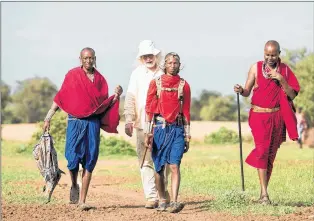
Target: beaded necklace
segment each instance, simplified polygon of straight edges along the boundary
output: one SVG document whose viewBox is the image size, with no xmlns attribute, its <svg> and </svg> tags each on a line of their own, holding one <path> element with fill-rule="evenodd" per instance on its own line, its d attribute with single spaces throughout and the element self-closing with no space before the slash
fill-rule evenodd
<svg viewBox="0 0 314 221">
<path fill-rule="evenodd" d="M 268 70 L 266 70 L 266 63 L 264 62 L 263 61 L 262 68 L 262 73 L 265 78 L 268 79 L 270 78 L 268 74 L 269 71 L 269 67 L 267 67 Z M 275 71 L 278 72 L 278 62 L 276 65 Z"/>
</svg>

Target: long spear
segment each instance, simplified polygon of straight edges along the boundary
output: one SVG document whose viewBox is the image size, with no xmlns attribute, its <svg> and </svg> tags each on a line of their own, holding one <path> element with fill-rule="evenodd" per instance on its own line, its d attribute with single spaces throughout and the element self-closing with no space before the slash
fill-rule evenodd
<svg viewBox="0 0 314 221">
<path fill-rule="evenodd" d="M 242 191 L 245 191 L 244 183 L 244 179 L 243 162 L 242 146 L 242 142 L 241 127 L 240 110 L 239 93 L 237 93 L 237 100 L 238 116 L 238 127 L 239 135 L 240 151 L 240 159 L 241 173 L 242 187 Z"/>
</svg>

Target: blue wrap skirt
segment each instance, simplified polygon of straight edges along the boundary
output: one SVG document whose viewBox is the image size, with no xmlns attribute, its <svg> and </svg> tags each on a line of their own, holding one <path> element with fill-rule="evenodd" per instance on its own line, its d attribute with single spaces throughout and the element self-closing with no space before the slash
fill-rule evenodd
<svg viewBox="0 0 314 221">
<path fill-rule="evenodd" d="M 168 124 L 164 125 L 164 122 L 156 120 L 156 124 L 154 130 L 153 143 L 152 154 L 152 158 L 154 162 L 156 172 L 160 172 L 165 164 L 175 164 L 179 166 L 181 162 L 183 155 L 185 147 L 184 134 L 184 125 L 177 125 L 176 123 L 172 124 Z"/>
<path fill-rule="evenodd" d="M 69 170 L 79 170 L 79 163 L 81 163 L 83 168 L 90 172 L 92 172 L 95 168 L 99 153 L 100 135 L 100 119 L 96 116 L 85 118 L 79 119 L 69 115 L 68 118 L 68 123 L 66 133 L 66 139 L 65 156 L 68 162 L 67 166 Z"/>
</svg>

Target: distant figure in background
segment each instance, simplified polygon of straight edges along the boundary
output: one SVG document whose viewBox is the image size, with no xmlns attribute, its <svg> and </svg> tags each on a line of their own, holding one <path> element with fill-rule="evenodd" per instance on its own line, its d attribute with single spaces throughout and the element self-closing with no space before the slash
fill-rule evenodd
<svg viewBox="0 0 314 221">
<path fill-rule="evenodd" d="M 254 139 L 255 147 L 246 159 L 246 163 L 257 169 L 261 188 L 260 197 L 256 202 L 264 205 L 271 204 L 267 190 L 273 167 L 273 164 L 279 147 L 286 139 L 286 129 L 291 140 L 298 141 L 297 123 L 292 101 L 297 95 L 300 89 L 298 81 L 294 74 L 289 67 L 280 61 L 280 46 L 277 41 L 271 40 L 265 44 L 264 51 L 264 60 L 256 63 L 252 65 L 249 71 L 245 87 L 238 84 L 234 85 L 234 91 L 247 98 L 253 90 L 253 95 L 251 101 L 252 107 L 249 114 L 249 125 L 251 128 Z"/>
<path fill-rule="evenodd" d="M 306 122 L 305 115 L 302 108 L 300 107 L 298 108 L 297 109 L 296 115 L 297 121 L 297 123 L 298 137 L 299 135 L 298 139 L 299 147 L 301 150 L 304 140 L 304 133 L 307 128 L 307 124 Z"/>
</svg>

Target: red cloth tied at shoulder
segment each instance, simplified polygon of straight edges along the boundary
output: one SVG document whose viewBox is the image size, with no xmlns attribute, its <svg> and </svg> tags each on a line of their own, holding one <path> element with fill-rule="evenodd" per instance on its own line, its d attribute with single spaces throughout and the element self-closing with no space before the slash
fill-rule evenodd
<svg viewBox="0 0 314 221">
<path fill-rule="evenodd" d="M 286 129 L 291 140 L 298 140 L 298 134 L 296 124 L 296 119 L 294 111 L 294 106 L 292 101 L 288 97 L 285 93 L 280 84 L 275 80 L 271 79 L 267 79 L 263 76 L 262 71 L 263 60 L 257 63 L 257 79 L 258 87 L 254 89 L 254 93 L 252 99 L 252 104 L 262 107 L 267 108 L 272 108 L 280 106 L 281 115 L 284 121 L 284 127 L 282 128 L 283 140 L 285 140 L 286 134 L 285 135 Z M 279 60 L 279 66 L 277 72 L 281 74 L 291 88 L 297 93 L 299 92 L 300 88 L 299 84 L 294 74 L 288 66 Z M 265 71 L 268 73 L 270 71 L 266 65 Z"/>
<path fill-rule="evenodd" d="M 281 96 L 280 103 L 281 111 L 285 124 L 290 139 L 295 141 L 298 140 L 297 121 L 295 114 L 295 108 L 292 100 L 290 100 L 283 90 L 282 88 L 281 92 Z M 281 62 L 279 70 L 291 88 L 298 94 L 300 90 L 300 86 L 294 74 L 288 66 L 282 63 Z"/>
<path fill-rule="evenodd" d="M 113 103 L 114 96 L 108 97 L 108 85 L 104 77 L 95 69 L 94 74 L 94 82 L 90 81 L 81 67 L 77 67 L 69 71 L 66 76 L 61 88 L 55 96 L 54 101 L 62 110 L 71 115 L 77 118 L 85 118 L 91 116 L 95 114 L 101 114 L 101 128 L 109 133 L 118 133 L 117 128 L 119 124 L 119 101 Z"/>
</svg>

